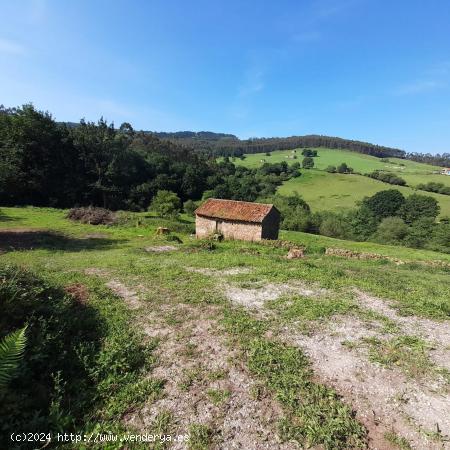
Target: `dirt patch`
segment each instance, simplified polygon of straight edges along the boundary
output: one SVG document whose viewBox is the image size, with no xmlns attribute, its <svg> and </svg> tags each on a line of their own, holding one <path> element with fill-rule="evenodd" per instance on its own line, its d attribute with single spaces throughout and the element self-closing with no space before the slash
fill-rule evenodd
<svg viewBox="0 0 450 450">
<path fill-rule="evenodd" d="M 234 350 L 229 349 L 217 330 L 217 325 L 212 316 L 218 316 L 213 306 L 203 307 L 199 310 L 187 305 L 174 305 L 183 321 L 174 327 L 170 326 L 162 319 L 165 314 L 155 310 L 141 319 L 145 331 L 149 336 L 162 338 L 158 349 L 160 362 L 151 375 L 167 380 L 163 398 L 139 411 L 129 414 L 124 421 L 140 430 L 149 430 L 156 416 L 163 411 L 169 411 L 172 415 L 171 434 L 183 434 L 189 432 L 189 426 L 193 424 L 205 424 L 213 430 L 214 449 L 243 449 L 250 450 L 281 449 L 286 450 L 299 448 L 296 444 L 280 442 L 276 434 L 276 421 L 281 418 L 281 408 L 269 397 L 255 399 L 251 394 L 254 383 Z M 212 401 L 208 394 L 211 390 L 228 393 L 219 405 Z M 186 444 L 175 443 L 171 448 L 178 449 L 186 448 Z"/>
<path fill-rule="evenodd" d="M 168 252 L 172 251 L 177 250 L 177 247 L 170 245 L 162 245 L 160 246 L 149 246 L 144 248 L 145 251 L 148 252 L 157 253 Z"/>
<path fill-rule="evenodd" d="M 86 304 L 89 297 L 89 293 L 87 287 L 84 285 L 80 283 L 76 283 L 65 286 L 64 290 L 74 298 L 78 303 L 83 305 Z"/>
<path fill-rule="evenodd" d="M 105 285 L 126 302 L 131 309 L 137 309 L 141 306 L 141 302 L 140 297 L 137 291 L 127 286 L 120 281 L 111 277 L 111 271 L 106 269 L 96 268 L 88 268 L 84 270 L 85 274 L 93 276 L 97 276 L 103 278 L 109 278 Z"/>
<path fill-rule="evenodd" d="M 111 274 L 110 270 L 106 269 L 98 268 L 93 267 L 95 268 L 86 268 L 83 272 L 87 275 L 103 277 L 109 276 Z"/>
<path fill-rule="evenodd" d="M 327 291 L 324 289 L 308 286 L 302 283 L 296 282 L 298 283 L 282 284 L 278 284 L 272 283 L 266 284 L 260 287 L 252 288 L 242 288 L 237 286 L 227 285 L 224 286 L 224 292 L 226 297 L 233 303 L 254 309 L 259 309 L 263 308 L 265 303 L 269 301 L 275 300 L 285 295 L 289 294 L 307 296 L 305 297 L 325 295 Z"/>
<path fill-rule="evenodd" d="M 434 440 L 426 435 L 439 428 L 443 436 L 450 436 L 450 399 L 448 395 L 440 393 L 440 387 L 430 383 L 426 386 L 407 378 L 397 369 L 387 369 L 370 362 L 364 348 L 356 347 L 350 348 L 345 342 L 358 340 L 362 337 L 377 335 L 378 328 L 368 328 L 367 324 L 353 317 L 344 317 L 339 320 L 335 318 L 311 335 L 304 335 L 294 331 L 290 327 L 283 329 L 280 335 L 283 340 L 291 345 L 296 345 L 302 348 L 310 359 L 314 372 L 321 380 L 334 387 L 337 391 L 357 411 L 357 417 L 369 430 L 370 448 L 393 448 L 384 440 L 384 434 L 392 430 L 399 435 L 405 437 L 414 448 L 439 449 L 448 448 L 448 443 Z"/>
<path fill-rule="evenodd" d="M 420 336 L 429 342 L 432 346 L 432 350 L 429 355 L 435 363 L 450 370 L 450 348 L 448 347 L 450 342 L 450 323 L 447 321 L 436 321 L 429 319 L 412 316 L 401 316 L 387 301 L 358 290 L 355 290 L 358 302 L 366 308 L 376 312 L 385 316 L 397 323 L 397 324 L 405 334 Z"/>
<path fill-rule="evenodd" d="M 217 269 L 203 268 L 187 267 L 186 270 L 190 272 L 198 273 L 209 276 L 230 276 L 242 274 L 247 274 L 252 272 L 252 269 L 245 267 L 237 267 L 225 269 Z"/>
<path fill-rule="evenodd" d="M 125 300 L 129 307 L 133 309 L 136 309 L 140 307 L 140 299 L 136 291 L 129 288 L 119 281 L 115 280 L 112 280 L 108 282 L 107 281 L 106 286 L 111 289 L 114 293 L 120 297 Z"/>
</svg>

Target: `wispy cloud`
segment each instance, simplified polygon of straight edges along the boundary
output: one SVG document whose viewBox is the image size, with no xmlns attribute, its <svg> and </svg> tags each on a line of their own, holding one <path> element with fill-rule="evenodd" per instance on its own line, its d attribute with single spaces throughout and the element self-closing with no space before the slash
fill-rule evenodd
<svg viewBox="0 0 450 450">
<path fill-rule="evenodd" d="M 447 82 L 440 80 L 434 80 L 430 79 L 428 80 L 420 80 L 402 85 L 397 87 L 393 92 L 394 95 L 399 96 L 403 96 L 419 94 L 427 93 L 435 91 L 447 87 Z"/>
<path fill-rule="evenodd" d="M 244 78 L 244 82 L 238 87 L 238 97 L 247 97 L 257 93 L 263 90 L 265 85 L 263 79 L 264 73 L 262 70 L 253 68 L 246 71 Z"/>
<path fill-rule="evenodd" d="M 13 54 L 17 55 L 24 54 L 25 52 L 25 47 L 24 47 L 19 43 L 10 39 L 0 38 L 0 53 Z"/>
</svg>

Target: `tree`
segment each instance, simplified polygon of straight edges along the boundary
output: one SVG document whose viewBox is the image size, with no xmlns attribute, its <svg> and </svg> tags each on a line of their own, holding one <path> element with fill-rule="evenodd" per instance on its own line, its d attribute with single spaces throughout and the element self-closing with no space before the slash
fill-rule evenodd
<svg viewBox="0 0 450 450">
<path fill-rule="evenodd" d="M 397 244 L 401 243 L 408 233 L 408 227 L 400 217 L 385 217 L 381 222 L 378 227 L 376 232 L 372 238 L 377 242 L 388 244 Z"/>
<path fill-rule="evenodd" d="M 349 221 L 352 231 L 354 237 L 359 240 L 366 240 L 376 231 L 379 221 L 372 210 L 368 206 L 363 203 L 358 209 L 354 211 L 349 214 Z"/>
<path fill-rule="evenodd" d="M 432 237 L 435 225 L 434 218 L 430 217 L 421 217 L 414 221 L 408 229 L 408 233 L 404 241 L 406 246 L 417 248 L 422 248 Z"/>
<path fill-rule="evenodd" d="M 192 200 L 190 199 L 183 203 L 183 209 L 185 213 L 191 216 L 192 216 L 196 215 L 194 213 L 197 208 L 197 204 Z"/>
<path fill-rule="evenodd" d="M 353 172 L 353 168 L 350 167 L 344 162 L 337 167 L 337 172 L 339 173 L 343 173 L 343 174 L 347 173 L 351 173 Z"/>
<path fill-rule="evenodd" d="M 405 199 L 401 192 L 394 189 L 378 191 L 376 194 L 363 200 L 363 205 L 367 207 L 374 215 L 378 221 L 386 217 L 394 216 L 398 216 L 405 203 Z"/>
<path fill-rule="evenodd" d="M 348 238 L 351 234 L 351 229 L 349 223 L 343 215 L 330 212 L 325 212 L 321 214 L 322 216 L 322 220 L 319 229 L 320 234 L 331 237 L 344 239 Z"/>
<path fill-rule="evenodd" d="M 439 205 L 437 201 L 434 197 L 417 194 L 411 194 L 406 200 L 402 206 L 400 213 L 405 222 L 410 224 L 421 218 L 428 217 L 434 219 L 438 216 L 440 209 Z"/>
<path fill-rule="evenodd" d="M 433 250 L 450 253 L 450 224 L 446 222 L 441 222 L 435 226 L 433 232 L 429 247 Z"/>
<path fill-rule="evenodd" d="M 332 165 L 329 165 L 325 170 L 329 173 L 336 173 L 337 171 L 336 167 Z"/>
<path fill-rule="evenodd" d="M 317 157 L 317 150 L 308 149 L 304 148 L 302 152 L 302 155 L 306 157 Z"/>
<path fill-rule="evenodd" d="M 150 209 L 158 213 L 162 217 L 176 217 L 179 212 L 181 207 L 181 203 L 180 199 L 176 193 L 170 191 L 164 190 L 159 190 L 156 195 L 153 199 L 151 204 Z"/>
<path fill-rule="evenodd" d="M 302 162 L 302 167 L 305 169 L 310 169 L 314 167 L 314 161 L 312 157 L 305 157 Z"/>
</svg>

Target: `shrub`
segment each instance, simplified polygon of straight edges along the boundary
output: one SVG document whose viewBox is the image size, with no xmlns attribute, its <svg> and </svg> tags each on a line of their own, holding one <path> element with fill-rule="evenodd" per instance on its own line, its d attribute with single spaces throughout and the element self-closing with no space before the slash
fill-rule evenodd
<svg viewBox="0 0 450 450">
<path fill-rule="evenodd" d="M 416 186 L 417 189 L 426 191 L 431 192 L 439 193 L 445 195 L 450 195 L 450 186 L 446 186 L 442 183 L 433 182 L 429 182 L 424 184 L 422 183 Z"/>
<path fill-rule="evenodd" d="M 180 211 L 181 207 L 181 203 L 180 199 L 176 193 L 170 191 L 164 190 L 159 190 L 153 199 L 150 208 L 152 210 L 159 214 L 162 217 L 167 217 L 172 218 L 177 216 Z"/>
<path fill-rule="evenodd" d="M 376 230 L 379 222 L 379 220 L 374 213 L 368 206 L 363 204 L 360 208 L 351 212 L 348 217 L 349 221 L 352 231 L 354 237 L 359 240 L 365 240 L 371 236 Z"/>
<path fill-rule="evenodd" d="M 422 248 L 432 237 L 435 224 L 434 222 L 434 218 L 428 217 L 423 217 L 418 219 L 409 227 L 407 235 L 404 241 L 405 245 L 415 248 Z"/>
<path fill-rule="evenodd" d="M 352 173 L 353 172 L 353 168 L 349 167 L 345 162 L 343 162 L 336 169 L 338 173 L 342 173 L 343 174 L 348 173 Z"/>
<path fill-rule="evenodd" d="M 68 212 L 67 217 L 68 219 L 81 222 L 82 223 L 94 225 L 110 225 L 116 223 L 117 218 L 115 214 L 111 211 L 105 208 L 95 207 L 90 206 L 88 207 L 81 207 L 73 208 Z"/>
<path fill-rule="evenodd" d="M 450 223 L 443 223 L 442 220 L 440 224 L 435 225 L 432 235 L 431 239 L 427 247 L 433 250 L 437 251 L 441 251 L 446 253 L 450 253 Z"/>
<path fill-rule="evenodd" d="M 11 448 L 10 432 L 62 431 L 75 432 L 83 423 L 88 427 L 98 421 L 109 428 L 115 424 L 105 417 L 110 411 L 109 406 L 113 404 L 116 417 L 121 417 L 130 407 L 128 392 L 135 392 L 135 387 L 142 386 L 139 378 L 151 360 L 151 347 L 144 347 L 135 331 L 129 325 L 129 315 L 123 303 L 115 298 L 104 288 L 93 288 L 89 290 L 89 300 L 78 298 L 30 272 L 13 266 L 0 265 L 0 339 L 27 324 L 25 350 L 13 383 L 9 383 L 5 392 L 0 392 L 0 448 Z M 17 446 L 17 448 L 29 448 L 29 446 Z"/>
<path fill-rule="evenodd" d="M 434 219 L 438 216 L 440 208 L 438 202 L 434 197 L 417 194 L 412 194 L 407 198 L 402 206 L 400 211 L 400 215 L 405 221 L 405 222 L 410 224 L 421 218 L 428 217 Z"/>
<path fill-rule="evenodd" d="M 305 169 L 310 169 L 314 167 L 314 161 L 312 157 L 305 157 L 302 162 L 302 167 Z"/>
<path fill-rule="evenodd" d="M 405 198 L 400 191 L 394 189 L 378 191 L 377 193 L 370 197 L 366 197 L 363 201 L 363 205 L 367 207 L 379 221 L 385 217 L 398 216 L 405 203 Z"/>
<path fill-rule="evenodd" d="M 371 173 L 367 175 L 372 178 L 389 184 L 405 186 L 406 185 L 406 181 L 400 177 L 392 173 L 376 170 Z"/>
<path fill-rule="evenodd" d="M 190 199 L 183 203 L 183 209 L 185 213 L 191 216 L 194 216 L 195 214 L 195 210 L 196 210 L 198 206 L 197 203 Z"/>
<path fill-rule="evenodd" d="M 337 168 L 335 166 L 331 165 L 329 165 L 325 170 L 327 171 L 325 172 L 331 173 L 335 173 L 337 172 Z"/>
<path fill-rule="evenodd" d="M 408 233 L 408 227 L 400 217 L 387 217 L 382 220 L 377 229 L 376 233 L 374 234 L 373 239 L 377 242 L 388 244 L 397 244 L 401 243 Z"/>
<path fill-rule="evenodd" d="M 306 157 L 317 157 L 317 150 L 314 150 L 305 148 L 302 152 L 302 155 Z"/>
<path fill-rule="evenodd" d="M 321 213 L 322 219 L 319 229 L 320 234 L 326 236 L 343 239 L 348 238 L 351 234 L 351 228 L 349 224 L 347 219 L 342 215 L 330 212 Z"/>
</svg>

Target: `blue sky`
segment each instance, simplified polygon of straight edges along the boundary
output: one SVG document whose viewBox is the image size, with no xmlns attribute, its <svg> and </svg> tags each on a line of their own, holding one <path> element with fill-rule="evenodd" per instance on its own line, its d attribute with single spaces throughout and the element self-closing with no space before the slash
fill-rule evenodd
<svg viewBox="0 0 450 450">
<path fill-rule="evenodd" d="M 118 124 L 128 120 L 135 128 L 168 131 L 183 130 L 229 132 L 241 137 L 325 134 L 395 146 L 409 151 L 436 152 L 450 151 L 450 2 L 446 0 L 393 0 L 201 1 L 151 0 L 101 1 L 0 0 L 0 102 L 10 107 L 32 101 L 38 108 L 49 110 L 59 120 L 78 121 L 81 117 L 94 121 L 102 116 Z"/>
</svg>

